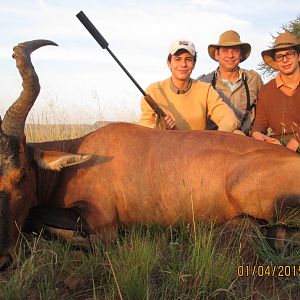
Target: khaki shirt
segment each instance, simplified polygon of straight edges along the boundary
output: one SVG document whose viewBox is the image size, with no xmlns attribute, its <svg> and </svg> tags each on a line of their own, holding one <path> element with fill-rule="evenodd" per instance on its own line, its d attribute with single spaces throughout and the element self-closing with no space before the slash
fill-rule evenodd
<svg viewBox="0 0 300 300">
<path fill-rule="evenodd" d="M 231 90 L 227 84 L 222 79 L 219 73 L 219 69 L 208 74 L 204 76 L 200 76 L 198 79 L 201 81 L 211 83 L 214 74 L 216 73 L 216 81 L 215 88 L 223 99 L 223 101 L 229 105 L 235 113 L 240 122 L 242 121 L 247 107 L 247 98 L 246 89 L 244 84 L 242 80 L 243 75 L 246 79 L 249 90 L 250 96 L 250 106 L 256 103 L 259 90 L 263 83 L 259 74 L 252 70 L 248 70 L 239 68 L 240 76 L 235 84 L 233 89 Z M 254 110 L 252 110 L 250 115 L 250 119 L 249 126 L 250 126 L 255 117 Z"/>
</svg>

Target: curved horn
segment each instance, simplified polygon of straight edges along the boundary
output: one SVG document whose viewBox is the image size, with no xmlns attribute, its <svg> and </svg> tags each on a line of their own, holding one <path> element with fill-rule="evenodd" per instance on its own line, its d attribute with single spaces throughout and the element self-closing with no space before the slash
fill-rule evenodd
<svg viewBox="0 0 300 300">
<path fill-rule="evenodd" d="M 13 48 L 14 52 L 12 56 L 16 61 L 16 65 L 18 69 L 23 81 L 22 86 L 23 86 L 23 90 L 17 100 L 10 106 L 5 115 L 2 122 L 1 127 L 4 133 L 8 135 L 12 135 L 20 138 L 24 136 L 24 129 L 26 118 L 36 99 L 39 93 L 40 89 L 39 80 L 31 61 L 30 54 L 35 50 L 43 46 L 49 45 L 53 45 L 58 46 L 57 44 L 49 40 L 32 40 L 34 41 L 29 41 L 19 44 Z"/>
</svg>

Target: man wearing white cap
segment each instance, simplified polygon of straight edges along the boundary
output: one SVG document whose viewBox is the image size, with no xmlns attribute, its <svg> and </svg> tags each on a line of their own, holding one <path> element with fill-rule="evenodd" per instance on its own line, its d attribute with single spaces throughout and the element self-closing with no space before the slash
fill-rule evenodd
<svg viewBox="0 0 300 300">
<path fill-rule="evenodd" d="M 144 126 L 162 129 L 173 129 L 176 123 L 176 128 L 180 130 L 202 130 L 207 129 L 207 118 L 210 117 L 218 126 L 219 130 L 231 132 L 238 128 L 240 124 L 234 113 L 222 100 L 216 91 L 209 84 L 194 80 L 190 76 L 195 66 L 197 54 L 193 43 L 184 39 L 173 41 L 170 47 L 167 62 L 168 66 L 172 73 L 170 78 L 152 84 L 145 90 L 162 109 L 168 116 L 161 118 L 155 114 L 143 97 L 141 103 L 142 114 L 139 123 Z"/>
<path fill-rule="evenodd" d="M 295 151 L 300 152 L 299 144 L 300 130 L 300 41 L 292 33 L 286 32 L 279 35 L 276 39 L 273 47 L 262 52 L 262 58 L 267 65 L 277 71 L 276 77 L 263 86 L 260 91 L 258 97 L 257 112 L 251 135 L 256 139 L 274 143 L 280 143 Z M 268 128 L 271 135 L 267 135 Z"/>
<path fill-rule="evenodd" d="M 256 103 L 258 91 L 262 84 L 262 80 L 257 72 L 240 68 L 239 64 L 247 59 L 251 52 L 251 46 L 249 43 L 241 42 L 239 34 L 235 31 L 229 30 L 220 35 L 218 44 L 212 44 L 208 46 L 208 52 L 210 57 L 219 63 L 219 65 L 217 69 L 209 74 L 198 77 L 200 81 L 212 83 L 212 85 L 218 92 L 222 98 L 232 109 L 241 123 L 241 131 L 243 131 L 247 136 L 254 120 L 254 110 Z M 215 129 L 216 127 L 214 123 L 209 122 L 209 129 Z"/>
</svg>

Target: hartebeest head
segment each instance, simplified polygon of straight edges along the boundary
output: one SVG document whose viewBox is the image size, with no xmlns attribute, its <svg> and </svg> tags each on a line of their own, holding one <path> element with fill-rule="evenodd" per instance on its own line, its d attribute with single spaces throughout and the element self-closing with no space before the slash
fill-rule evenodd
<svg viewBox="0 0 300 300">
<path fill-rule="evenodd" d="M 36 179 L 33 161 L 44 168 L 58 170 L 66 166 L 78 163 L 87 160 L 91 156 L 85 155 L 75 155 L 53 152 L 49 153 L 27 147 L 24 131 L 26 118 L 36 99 L 40 90 L 39 80 L 31 61 L 30 54 L 35 50 L 46 45 L 58 45 L 50 40 L 35 40 L 18 44 L 14 49 L 13 57 L 16 61 L 16 65 L 23 80 L 23 90 L 18 98 L 7 111 L 2 121 L 0 130 L 0 269 L 10 258 L 14 258 L 14 249 L 19 234 L 19 230 L 24 223 L 30 209 L 37 203 L 36 194 Z"/>
</svg>

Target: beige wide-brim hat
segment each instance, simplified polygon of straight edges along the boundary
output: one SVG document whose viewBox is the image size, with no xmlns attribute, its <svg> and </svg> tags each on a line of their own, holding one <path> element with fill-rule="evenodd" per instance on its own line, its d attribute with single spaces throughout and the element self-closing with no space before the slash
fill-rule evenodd
<svg viewBox="0 0 300 300">
<path fill-rule="evenodd" d="M 261 55 L 265 63 L 270 67 L 276 70 L 278 70 L 277 64 L 273 59 L 274 53 L 278 50 L 283 50 L 288 49 L 292 47 L 299 48 L 300 50 L 300 43 L 296 36 L 288 32 L 284 32 L 279 35 L 275 40 L 273 47 L 269 49 L 262 51 Z"/>
<path fill-rule="evenodd" d="M 251 45 L 248 43 L 241 42 L 239 34 L 235 31 L 231 30 L 229 30 L 220 35 L 219 42 L 218 44 L 210 44 L 208 47 L 208 51 L 209 55 L 213 60 L 218 61 L 215 57 L 215 50 L 221 47 L 227 47 L 240 46 L 241 48 L 242 55 L 240 63 L 241 62 L 242 62 L 248 58 L 251 52 Z"/>
</svg>

